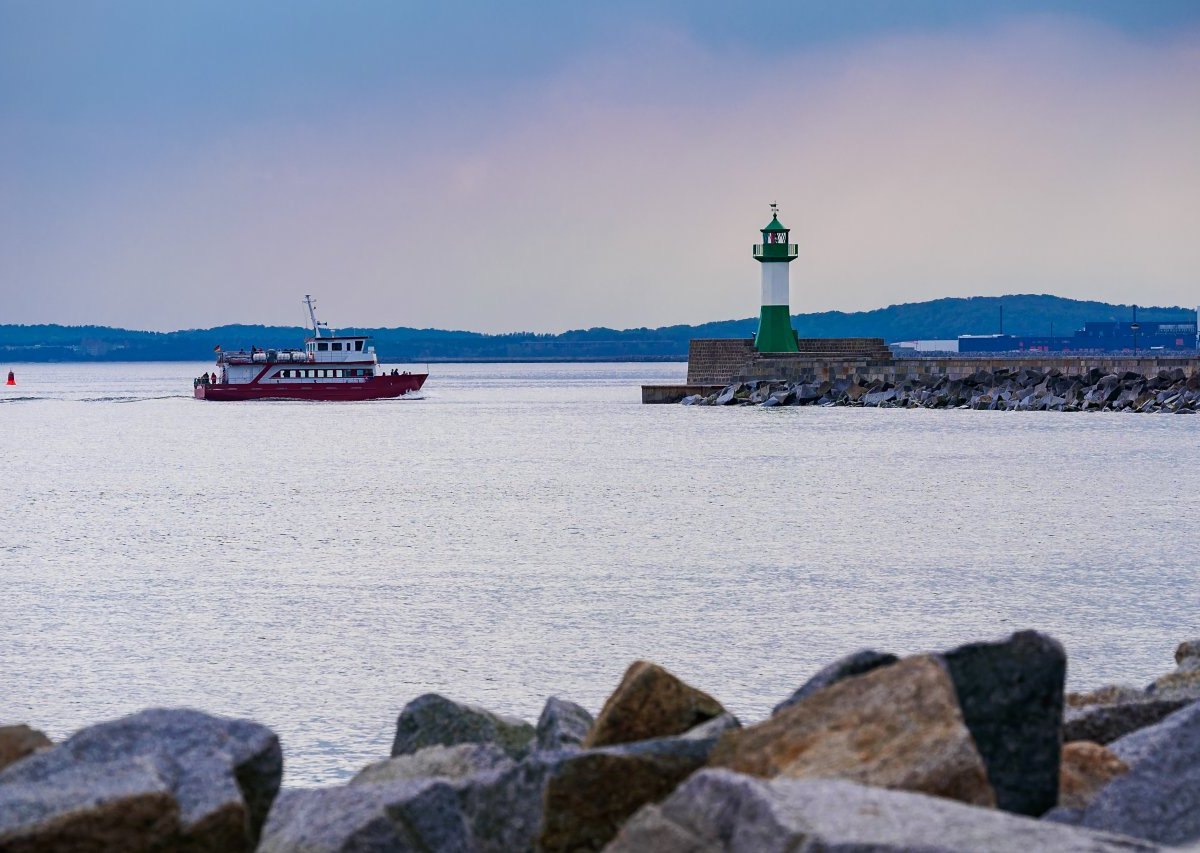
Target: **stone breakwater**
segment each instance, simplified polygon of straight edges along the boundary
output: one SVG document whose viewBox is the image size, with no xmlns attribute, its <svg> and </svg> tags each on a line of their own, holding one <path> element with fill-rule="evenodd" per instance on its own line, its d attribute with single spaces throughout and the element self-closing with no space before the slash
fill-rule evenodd
<svg viewBox="0 0 1200 853">
<path fill-rule="evenodd" d="M 915 376 L 891 382 L 881 379 L 866 381 L 850 378 L 810 382 L 760 381 L 736 382 L 707 394 L 692 394 L 681 399 L 683 405 L 845 406 L 1016 411 L 1112 411 L 1193 414 L 1200 410 L 1200 374 L 1188 376 L 1182 369 L 1164 370 L 1150 377 L 1129 371 L 1119 375 L 1094 369 L 1081 375 L 1067 375 L 1056 369 L 1044 372 L 1029 369 L 981 371 L 957 380 L 944 375 Z"/>
<path fill-rule="evenodd" d="M 0 851 L 360 851 L 659 851 L 681 853 L 844 850 L 869 851 L 1148 851 L 1200 841 L 1200 639 L 1177 648 L 1175 669 L 1144 688 L 1110 685 L 1086 693 L 1064 694 L 1067 654 L 1053 638 L 1027 630 L 1007 638 L 905 657 L 864 649 L 830 663 L 782 699 L 767 719 L 743 725 L 716 698 L 649 662 L 634 662 L 596 716 L 568 700 L 550 698 L 536 724 L 428 693 L 400 710 L 390 754 L 364 768 L 344 786 L 280 790 L 283 756 L 277 736 L 260 724 L 185 710 L 154 709 L 87 728 L 56 745 L 26 725 L 0 726 Z"/>
</svg>

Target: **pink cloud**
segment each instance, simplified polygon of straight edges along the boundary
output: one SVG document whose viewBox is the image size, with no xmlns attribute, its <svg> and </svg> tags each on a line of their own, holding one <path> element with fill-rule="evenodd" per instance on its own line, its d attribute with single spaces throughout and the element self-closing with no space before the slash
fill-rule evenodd
<svg viewBox="0 0 1200 853">
<path fill-rule="evenodd" d="M 857 309 L 940 296 L 1039 291 L 1121 301 L 1193 304 L 1200 278 L 1200 110 L 1200 32 L 1148 43 L 1072 19 L 1030 19 L 1020 24 L 966 35 L 892 38 L 774 58 L 707 51 L 671 32 L 644 32 L 601 54 L 583 56 L 553 79 L 483 100 L 464 95 L 420 120 L 375 102 L 301 126 L 251 126 L 172 158 L 170 168 L 125 174 L 80 196 L 13 271 L 40 288 L 71 290 L 71 299 L 26 309 L 34 320 L 126 322 L 164 328 L 235 321 L 292 322 L 299 293 L 318 292 L 331 319 L 342 323 L 551 330 L 594 324 L 633 326 L 751 316 L 757 309 L 757 271 L 748 250 L 775 199 L 802 250 L 793 270 L 793 310 Z"/>
</svg>

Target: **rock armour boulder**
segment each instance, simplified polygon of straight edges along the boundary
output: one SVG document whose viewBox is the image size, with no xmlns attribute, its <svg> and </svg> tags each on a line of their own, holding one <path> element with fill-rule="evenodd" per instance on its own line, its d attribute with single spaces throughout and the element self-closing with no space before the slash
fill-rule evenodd
<svg viewBox="0 0 1200 853">
<path fill-rule="evenodd" d="M 191 710 L 154 709 L 84 729 L 54 748 L 29 756 L 0 773 L 0 846 L 1 850 L 184 849 L 199 851 L 252 851 L 280 783 L 283 761 L 277 737 L 268 729 L 249 721 L 215 717 Z"/>
<path fill-rule="evenodd" d="M 1062 741 L 1063 704 L 1066 656 L 1062 646 L 1052 638 L 1034 631 L 1022 631 L 1001 642 L 967 644 L 942 655 L 952 680 L 964 721 L 985 764 L 998 808 L 1035 817 L 1055 806 L 1057 800 Z"/>
<path fill-rule="evenodd" d="M 574 703 L 551 696 L 547 701 L 539 718 L 536 729 L 536 748 L 540 750 L 555 750 L 567 748 L 576 748 L 581 745 L 594 724 L 594 719 L 586 709 Z"/>
<path fill-rule="evenodd" d="M 367 766 L 350 781 L 349 785 L 368 784 L 431 778 L 460 779 L 498 769 L 506 769 L 512 766 L 512 759 L 498 745 L 483 743 L 467 743 L 450 747 L 438 746 L 428 747 L 417 752 L 388 759 Z"/>
<path fill-rule="evenodd" d="M 810 381 L 756 380 L 735 383 L 713 394 L 688 397 L 688 405 L 759 405 L 775 407 L 788 405 L 867 406 L 886 408 L 908 408 L 969 409 L 999 411 L 1115 411 L 1193 414 L 1200 409 L 1200 374 L 1189 378 L 1180 370 L 1149 377 L 1129 372 L 1121 376 L 1100 374 L 1098 370 L 1068 377 L 1055 370 L 1046 375 L 1039 371 L 998 369 L 993 373 L 981 370 L 961 380 L 942 375 L 898 375 L 893 379 L 860 377 L 815 383 Z"/>
<path fill-rule="evenodd" d="M 1063 742 L 1092 741 L 1101 744 L 1108 744 L 1128 734 L 1156 723 L 1190 703 L 1190 699 L 1156 699 L 1143 697 L 1135 701 L 1126 701 L 1108 705 L 1097 704 L 1078 708 L 1067 708 L 1064 715 L 1063 732 Z"/>
<path fill-rule="evenodd" d="M 1176 670 L 1157 679 L 1147 689 L 1146 694 L 1156 699 L 1196 701 L 1200 699 L 1200 640 L 1192 640 L 1180 644 L 1175 651 Z"/>
<path fill-rule="evenodd" d="M 453 701 L 437 694 L 425 694 L 407 704 L 397 718 L 396 732 L 391 752 L 392 757 L 414 753 L 431 746 L 451 746 L 466 743 L 493 743 L 515 758 L 521 758 L 529 749 L 535 735 L 535 728 L 525 721 L 496 714 L 479 707 Z"/>
<path fill-rule="evenodd" d="M 820 670 L 799 688 L 785 701 L 775 706 L 772 712 L 773 715 L 819 691 L 846 678 L 863 674 L 879 667 L 894 663 L 899 659 L 896 655 L 868 649 L 863 649 L 843 657 Z"/>
<path fill-rule="evenodd" d="M 588 748 L 612 745 L 681 734 L 706 721 L 722 714 L 725 709 L 710 695 L 688 685 L 661 667 L 645 661 L 637 661 L 629 667 L 618 687 L 605 703 L 583 745 Z"/>
<path fill-rule="evenodd" d="M 545 853 L 599 850 L 612 839 L 624 822 L 642 806 L 660 801 L 671 793 L 680 782 L 705 765 L 716 742 L 715 738 L 693 738 L 686 736 L 654 739 L 582 751 L 568 755 L 552 769 L 548 776 L 543 803 L 543 822 L 536 849 Z"/>
<path fill-rule="evenodd" d="M 761 777 L 809 778 L 840 778 L 880 787 L 913 790 L 990 807 L 995 801 L 983 763 L 960 713 L 953 683 L 942 663 L 932 656 L 914 657 L 844 680 L 814 694 L 761 723 L 722 735 L 709 764 Z"/>
<path fill-rule="evenodd" d="M 1118 776 L 1128 771 L 1128 766 L 1102 745 L 1087 741 L 1077 741 L 1064 745 L 1062 757 L 1060 776 L 1059 805 L 1068 808 L 1082 809 L 1087 806 L 1098 791 Z"/>
<path fill-rule="evenodd" d="M 611 853 L 792 853 L 799 851 L 852 851 L 856 853 L 961 853 L 966 850 L 993 853 L 1030 853 L 1035 850 L 1062 853 L 1129 853 L 1158 850 L 1155 845 L 1113 835 L 1040 822 L 1028 818 L 913 793 L 868 787 L 841 780 L 761 780 L 722 770 L 705 770 L 694 775 L 660 805 L 645 807 L 630 820 L 606 850 Z"/>
<path fill-rule="evenodd" d="M 694 740 L 704 740 L 713 739 L 714 741 L 726 732 L 742 728 L 739 718 L 727 712 L 694 727 L 679 737 Z"/>
<path fill-rule="evenodd" d="M 1098 792 L 1084 809 L 1056 808 L 1045 819 L 1131 835 L 1160 843 L 1176 845 L 1200 841 L 1200 704 L 1191 704 L 1172 714 L 1162 721 L 1121 738 L 1109 745 L 1110 751 L 1129 767 L 1129 771 L 1115 778 Z"/>
<path fill-rule="evenodd" d="M 426 853 L 433 851 L 459 853 L 508 853 L 532 850 L 541 824 L 542 793 L 550 770 L 563 758 L 559 754 L 535 754 L 497 769 L 462 778 L 398 779 L 374 782 L 366 779 L 350 786 L 285 791 L 270 814 L 258 853 Z"/>
</svg>

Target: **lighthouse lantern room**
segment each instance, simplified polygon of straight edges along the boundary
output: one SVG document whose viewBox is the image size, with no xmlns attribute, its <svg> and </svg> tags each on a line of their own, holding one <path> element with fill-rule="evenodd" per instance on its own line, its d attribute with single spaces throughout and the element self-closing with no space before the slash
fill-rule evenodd
<svg viewBox="0 0 1200 853">
<path fill-rule="evenodd" d="M 753 246 L 753 256 L 761 265 L 762 294 L 759 327 L 755 338 L 755 349 L 760 352 L 798 352 L 797 342 L 790 318 L 789 265 L 797 256 L 797 245 L 789 243 L 789 230 L 778 219 L 777 204 L 771 203 L 772 219 L 766 227 L 761 230 L 763 242 Z"/>
</svg>

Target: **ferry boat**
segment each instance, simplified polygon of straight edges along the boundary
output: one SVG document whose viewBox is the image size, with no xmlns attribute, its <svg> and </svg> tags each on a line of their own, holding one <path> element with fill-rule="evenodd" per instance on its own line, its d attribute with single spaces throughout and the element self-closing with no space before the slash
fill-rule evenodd
<svg viewBox="0 0 1200 853">
<path fill-rule="evenodd" d="M 303 349 L 260 349 L 224 351 L 217 347 L 216 370 L 194 379 L 194 396 L 201 400 L 234 401 L 273 399 L 327 401 L 354 401 L 394 398 L 420 390 L 429 374 L 404 372 L 380 373 L 375 348 L 369 345 L 369 336 L 339 335 L 325 323 L 318 322 L 312 297 L 305 295 L 312 326 L 312 336 L 305 339 Z"/>
</svg>

